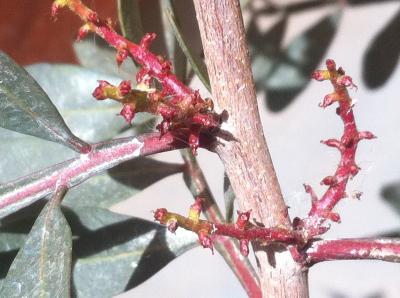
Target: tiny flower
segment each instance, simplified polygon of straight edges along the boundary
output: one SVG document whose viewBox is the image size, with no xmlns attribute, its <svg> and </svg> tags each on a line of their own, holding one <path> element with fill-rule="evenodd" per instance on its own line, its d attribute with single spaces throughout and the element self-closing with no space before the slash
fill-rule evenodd
<svg viewBox="0 0 400 298">
<path fill-rule="evenodd" d="M 173 219 L 168 220 L 167 224 L 166 222 L 167 228 L 171 233 L 175 233 L 175 231 L 176 231 L 178 227 L 178 223 L 176 219 L 175 218 L 171 218 Z"/>
<path fill-rule="evenodd" d="M 322 81 L 330 79 L 330 75 L 329 71 L 325 70 L 318 70 L 314 72 L 313 72 L 311 76 L 314 79 L 318 81 Z"/>
<path fill-rule="evenodd" d="M 141 40 L 139 45 L 143 48 L 148 49 L 152 41 L 156 38 L 156 34 L 154 33 L 146 33 L 142 39 Z"/>
<path fill-rule="evenodd" d="M 213 243 L 210 237 L 209 236 L 207 231 L 201 230 L 198 233 L 199 241 L 203 248 L 210 248 L 213 254 Z"/>
<path fill-rule="evenodd" d="M 134 118 L 135 114 L 134 108 L 133 108 L 131 104 L 124 104 L 122 110 L 120 111 L 120 115 L 123 116 L 126 121 L 130 126 L 133 118 Z"/>
<path fill-rule="evenodd" d="M 121 81 L 121 83 L 120 83 L 118 88 L 120 92 L 121 96 L 124 96 L 128 94 L 131 90 L 131 82 L 128 80 L 123 80 L 125 81 Z"/>
<path fill-rule="evenodd" d="M 334 176 L 328 176 L 324 178 L 321 182 L 322 185 L 327 185 L 329 186 L 337 184 L 337 178 Z"/>
<path fill-rule="evenodd" d="M 126 48 L 122 47 L 117 50 L 116 59 L 117 64 L 119 67 L 128 56 L 129 54 L 129 52 Z"/>
<path fill-rule="evenodd" d="M 190 206 L 189 213 L 189 219 L 197 221 L 198 219 L 199 221 L 200 214 L 202 210 L 202 207 L 204 200 L 203 198 L 197 197 L 194 204 Z"/>
<path fill-rule="evenodd" d="M 92 96 L 96 98 L 98 100 L 103 100 L 107 98 L 108 98 L 106 88 L 109 87 L 113 87 L 110 83 L 104 80 L 99 80 L 99 86 L 95 88 L 95 89 L 92 94 Z"/>
<path fill-rule="evenodd" d="M 154 212 L 154 219 L 160 223 L 163 224 L 165 223 L 166 217 L 168 213 L 167 209 L 163 208 L 160 208 L 155 211 Z"/>
<path fill-rule="evenodd" d="M 80 41 L 86 37 L 88 33 L 92 31 L 92 29 L 90 25 L 91 24 L 86 24 L 82 26 L 81 26 L 78 31 L 77 40 L 78 41 Z"/>
<path fill-rule="evenodd" d="M 243 256 L 247 257 L 249 253 L 249 240 L 247 239 L 241 239 L 239 243 L 240 251 Z"/>
<path fill-rule="evenodd" d="M 245 228 L 249 222 L 251 210 L 244 212 L 237 211 L 238 217 L 236 223 L 237 227 L 242 230 L 245 229 Z"/>
<path fill-rule="evenodd" d="M 327 69 L 330 71 L 334 71 L 336 68 L 336 64 L 333 59 L 327 59 L 326 62 Z"/>
</svg>

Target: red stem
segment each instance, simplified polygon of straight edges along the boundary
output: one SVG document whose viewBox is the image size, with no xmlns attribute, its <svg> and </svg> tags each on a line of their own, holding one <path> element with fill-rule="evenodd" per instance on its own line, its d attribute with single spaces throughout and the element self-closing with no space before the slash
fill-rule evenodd
<svg viewBox="0 0 400 298">
<path fill-rule="evenodd" d="M 393 239 L 388 238 L 384 239 L 349 239 L 327 240 L 314 241 L 309 248 L 305 251 L 307 264 L 312 265 L 319 262 L 335 260 L 364 260 L 368 259 L 373 260 L 379 260 L 391 262 L 400 262 L 400 239 Z"/>
<path fill-rule="evenodd" d="M 55 191 L 58 186 L 64 185 L 69 188 L 79 184 L 91 177 L 103 171 L 113 167 L 125 161 L 141 156 L 145 156 L 157 153 L 188 147 L 187 136 L 183 135 L 178 136 L 170 132 L 166 132 L 162 137 L 159 133 L 151 133 L 142 135 L 137 137 L 121 138 L 106 142 L 102 142 L 92 145 L 92 151 L 86 154 L 82 154 L 75 158 L 39 171 L 0 186 L 0 218 L 16 211 Z M 206 141 L 203 145 L 207 146 Z"/>
<path fill-rule="evenodd" d="M 359 169 L 355 161 L 356 152 L 358 143 L 363 139 L 370 139 L 375 137 L 371 132 L 359 132 L 356 125 L 352 107 L 352 101 L 348 94 L 347 87 L 355 87 L 350 77 L 346 76 L 342 68 L 337 69 L 333 60 L 328 59 L 326 63 L 328 70 L 324 70 L 316 71 L 312 76 L 319 81 L 329 79 L 334 89 L 334 93 L 325 96 L 324 101 L 319 105 L 324 108 L 338 100 L 339 106 L 336 111 L 344 123 L 344 131 L 340 140 L 330 139 L 321 143 L 339 149 L 341 155 L 341 159 L 334 176 L 329 176 L 323 179 L 321 183 L 330 186 L 320 200 L 309 185 L 305 186 L 307 192 L 311 194 L 312 206 L 307 218 L 303 219 L 300 224 L 303 229 L 304 237 L 305 241 L 323 233 L 328 229 L 322 226 L 326 220 L 339 221 L 341 217 L 332 211 L 338 202 L 346 196 L 345 192 L 348 181 L 358 173 Z"/>
</svg>

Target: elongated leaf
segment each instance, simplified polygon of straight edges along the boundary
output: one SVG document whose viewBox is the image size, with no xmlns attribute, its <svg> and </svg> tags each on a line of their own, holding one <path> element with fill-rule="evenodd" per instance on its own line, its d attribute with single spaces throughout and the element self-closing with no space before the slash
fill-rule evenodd
<svg viewBox="0 0 400 298">
<path fill-rule="evenodd" d="M 46 91 L 64 117 L 68 126 L 73 128 L 79 136 L 92 142 L 110 138 L 115 135 L 126 126 L 125 121 L 115 116 L 120 109 L 119 105 L 109 102 L 98 102 L 92 98 L 91 93 L 97 84 L 97 80 L 102 78 L 114 83 L 118 83 L 118 78 L 102 75 L 76 66 L 39 64 L 28 67 L 30 73 Z M 44 141 L 28 135 L 21 134 L 0 128 L 0 156 L 0 169 L 1 173 L 0 182 L 4 184 L 9 181 L 29 174 L 51 165 L 56 164 L 74 157 L 74 153 L 61 145 Z"/>
<path fill-rule="evenodd" d="M 72 238 L 71 231 L 60 209 L 60 198 L 56 197 L 49 202 L 40 214 L 26 240 L 24 245 L 17 255 L 12 264 L 0 292 L 0 297 L 70 297 L 70 291 L 71 253 L 72 245 Z M 57 197 L 63 194 L 57 193 Z"/>
<path fill-rule="evenodd" d="M 111 297 L 138 285 L 153 275 L 176 257 L 196 246 L 198 241 L 195 234 L 179 228 L 175 234 L 170 233 L 165 227 L 149 221 L 115 213 L 101 208 L 93 207 L 89 208 L 77 208 L 73 210 L 62 208 L 70 225 L 74 238 L 73 246 L 74 266 L 72 273 L 73 278 L 72 289 L 74 297 Z M 22 221 L 5 223 L 0 230 L 0 243 L 8 243 L 14 249 L 8 249 L 4 246 L 0 246 L 1 269 L 6 270 L 11 262 L 20 241 L 11 240 L 10 235 L 22 237 L 28 232 L 33 220 L 38 215 L 33 212 L 29 220 L 25 219 Z"/>
<path fill-rule="evenodd" d="M 119 22 L 123 36 L 132 41 L 138 43 L 142 37 L 143 33 L 141 17 L 139 4 L 139 0 L 117 0 L 118 8 L 118 16 Z"/>
<path fill-rule="evenodd" d="M 205 64 L 200 59 L 200 58 L 193 54 L 186 42 L 180 30 L 178 25 L 174 14 L 172 9 L 166 8 L 165 12 L 175 37 L 179 44 L 183 52 L 190 64 L 193 70 L 202 82 L 207 89 L 211 92 L 211 88 L 207 71 Z"/>
<path fill-rule="evenodd" d="M 313 70 L 318 66 L 335 34 L 343 11 L 339 10 L 334 13 L 324 18 L 302 34 L 294 39 L 285 49 L 280 49 L 280 43 L 284 33 L 287 20 L 286 15 L 281 19 L 271 31 L 264 34 L 260 33 L 255 25 L 255 19 L 249 29 L 249 40 L 254 58 L 253 65 L 253 71 L 257 88 L 266 91 L 267 106 L 272 111 L 281 111 L 291 103 L 294 99 L 307 85 L 310 80 L 310 76 Z"/>
<path fill-rule="evenodd" d="M 114 213 L 100 208 L 83 208 L 76 211 L 77 221 L 71 221 L 72 230 L 79 231 L 79 237 L 74 244 L 74 254 L 77 258 L 73 271 L 73 284 L 76 297 L 110 297 L 130 289 L 140 284 L 157 272 L 177 256 L 197 245 L 196 235 L 178 228 L 176 235 L 170 233 L 162 226 L 155 223 Z"/>
<path fill-rule="evenodd" d="M 377 35 L 371 42 L 365 54 L 363 64 L 364 65 L 363 72 L 363 78 L 367 86 L 372 89 L 380 87 L 388 80 L 398 64 L 400 57 L 400 9 L 395 15 L 381 31 Z"/>
<path fill-rule="evenodd" d="M 85 152 L 89 150 L 89 145 L 72 134 L 54 105 L 46 94 L 42 89 L 28 73 L 5 54 L 0 51 L 0 126 L 7 129 L 34 136 L 51 141 L 60 143 L 69 147 L 79 152 Z"/>
<path fill-rule="evenodd" d="M 384 186 L 381 193 L 384 199 L 399 215 L 400 217 L 400 181 L 395 183 L 394 183 Z"/>
<path fill-rule="evenodd" d="M 233 222 L 234 208 L 235 195 L 228 177 L 225 173 L 224 178 L 224 197 L 226 212 L 226 222 L 230 223 Z"/>
</svg>

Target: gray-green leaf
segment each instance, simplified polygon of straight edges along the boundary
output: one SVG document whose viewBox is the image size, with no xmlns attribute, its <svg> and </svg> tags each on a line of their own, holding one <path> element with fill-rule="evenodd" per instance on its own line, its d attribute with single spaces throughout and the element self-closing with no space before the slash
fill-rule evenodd
<svg viewBox="0 0 400 298">
<path fill-rule="evenodd" d="M 60 197 L 62 193 L 57 192 L 56 196 L 45 207 L 40 214 L 27 237 L 24 245 L 15 258 L 9 270 L 0 292 L 0 297 L 70 297 L 70 291 L 71 256 L 72 242 L 72 236 L 71 231 L 65 218 L 60 209 Z"/>
<path fill-rule="evenodd" d="M 29 74 L 4 53 L 0 51 L 0 126 L 7 129 L 34 136 L 51 141 L 63 144 L 79 152 L 86 152 L 90 149 L 89 145 L 74 135 L 67 126 L 56 108 L 43 90 Z"/>
<path fill-rule="evenodd" d="M 230 223 L 233 221 L 234 209 L 235 194 L 234 193 L 228 177 L 225 172 L 224 179 L 224 197 L 226 212 L 226 222 Z"/>
<path fill-rule="evenodd" d="M 135 287 L 146 280 L 157 272 L 176 257 L 197 245 L 197 238 L 195 234 L 179 228 L 175 234 L 170 233 L 165 227 L 149 221 L 115 213 L 101 208 L 81 208 L 73 210 L 75 213 L 70 214 L 69 219 L 74 234 L 78 237 L 74 244 L 75 264 L 73 270 L 73 285 L 74 293 L 78 298 L 105 297 L 111 297 Z"/>
<path fill-rule="evenodd" d="M 123 36 L 132 41 L 138 44 L 143 35 L 142 23 L 141 18 L 140 9 L 138 0 L 118 0 L 118 16 L 119 22 Z"/>
</svg>

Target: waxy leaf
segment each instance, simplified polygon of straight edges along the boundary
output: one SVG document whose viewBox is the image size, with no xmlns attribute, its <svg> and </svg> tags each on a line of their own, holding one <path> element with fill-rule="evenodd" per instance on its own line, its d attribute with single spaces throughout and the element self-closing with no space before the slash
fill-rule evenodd
<svg viewBox="0 0 400 298">
<path fill-rule="evenodd" d="M 234 216 L 234 207 L 235 195 L 234 193 L 228 177 L 225 172 L 224 179 L 224 197 L 226 213 L 226 222 L 231 223 L 233 222 Z"/>
<path fill-rule="evenodd" d="M 34 136 L 51 141 L 60 143 L 69 147 L 78 152 L 89 152 L 90 146 L 72 134 L 54 105 L 43 90 L 28 73 L 5 54 L 0 51 L 0 127 L 26 134 Z"/>
<path fill-rule="evenodd" d="M 364 68 L 363 69 L 363 78 L 367 86 L 372 89 L 380 87 L 387 81 L 396 68 L 398 64 L 400 57 L 400 9 L 395 15 L 381 31 L 377 35 L 371 42 L 371 43 L 367 49 L 363 61 Z"/>
<path fill-rule="evenodd" d="M 60 209 L 61 198 L 63 194 L 63 190 L 56 193 L 55 197 L 50 200 L 37 219 L 26 239 L 26 241 L 14 260 L 3 283 L 0 293 L 0 297 L 70 297 L 70 284 L 71 262 L 72 237 L 71 231 L 65 218 Z"/>
<path fill-rule="evenodd" d="M 307 85 L 310 80 L 311 74 L 319 64 L 330 44 L 337 30 L 342 13 L 343 11 L 339 10 L 334 13 L 325 17 L 303 33 L 297 37 L 285 48 L 281 48 L 281 41 L 285 32 L 288 17 L 285 14 L 280 21 L 267 33 L 260 33 L 254 18 L 250 23 L 248 31 L 248 38 L 253 57 L 253 71 L 257 89 L 265 90 L 267 105 L 270 110 L 277 112 L 282 110 L 288 106 L 294 99 Z"/>
<path fill-rule="evenodd" d="M 138 44 L 143 36 L 142 22 L 141 18 L 139 2 L 138 0 L 117 0 L 118 10 L 118 16 L 119 22 L 123 36 L 132 41 Z"/>
<path fill-rule="evenodd" d="M 187 44 L 180 29 L 175 16 L 172 8 L 165 9 L 165 13 L 169 22 L 170 26 L 181 49 L 184 54 L 189 62 L 193 70 L 202 82 L 209 92 L 211 92 L 211 88 L 207 70 L 205 65 L 203 61 L 193 53 Z"/>
<path fill-rule="evenodd" d="M 73 210 L 66 208 L 62 209 L 71 227 L 72 233 L 74 237 L 73 246 L 74 267 L 72 273 L 72 291 L 74 297 L 111 297 L 135 287 L 156 273 L 176 257 L 196 246 L 198 242 L 196 234 L 179 228 L 174 235 L 164 227 L 154 222 L 115 213 L 101 208 L 91 207 L 89 208 L 77 208 Z M 1 269 L 6 271 L 20 244 L 24 234 L 28 232 L 32 222 L 37 215 L 34 211 L 30 218 L 14 222 L 3 222 L 0 231 L 0 251 Z M 4 276 L 0 274 L 0 279 Z M 8 243 L 9 247 L 4 244 Z"/>
<path fill-rule="evenodd" d="M 132 127 L 128 127 L 123 119 L 117 115 L 121 108 L 121 105 L 112 101 L 96 101 L 90 94 L 96 86 L 98 79 L 104 79 L 118 85 L 120 79 L 112 76 L 102 74 L 76 66 L 64 65 L 37 64 L 29 67 L 28 70 L 48 94 L 60 111 L 69 127 L 73 128 L 77 135 L 92 142 L 110 139 L 123 131 L 125 135 L 135 135 L 153 131 L 155 126 L 154 117 L 140 113 L 136 116 Z M 88 206 L 95 206 L 108 207 L 115 203 L 128 199 L 141 190 L 169 175 L 179 172 L 181 165 L 157 162 L 148 158 L 139 159 L 129 164 L 132 168 L 121 165 L 110 173 L 104 172 L 80 185 L 66 195 L 63 203 L 71 207 Z M 40 139 L 6 130 L 0 128 L 0 155 L 4 158 L 0 159 L 1 183 L 5 184 L 11 180 L 33 173 L 54 164 L 57 164 L 74 157 L 74 152 L 58 144 L 46 142 Z M 143 164 L 146 168 L 142 169 Z"/>
<path fill-rule="evenodd" d="M 157 272 L 176 257 L 197 245 L 197 238 L 195 234 L 179 228 L 175 234 L 170 233 L 165 227 L 152 222 L 115 213 L 99 208 L 83 208 L 76 211 L 76 222 L 70 222 L 73 231 L 79 231 L 78 239 L 74 243 L 74 254 L 76 258 L 73 270 L 73 287 L 76 297 L 98 297 L 110 297 L 135 287 L 146 280 Z"/>
</svg>

